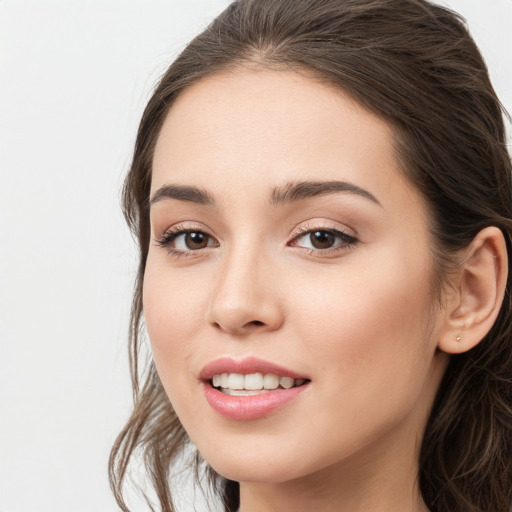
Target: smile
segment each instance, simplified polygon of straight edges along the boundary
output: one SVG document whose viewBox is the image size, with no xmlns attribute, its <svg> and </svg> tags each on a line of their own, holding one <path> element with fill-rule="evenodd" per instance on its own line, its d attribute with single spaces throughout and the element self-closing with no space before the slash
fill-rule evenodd
<svg viewBox="0 0 512 512">
<path fill-rule="evenodd" d="M 254 358 L 248 358 L 238 362 L 228 357 L 216 360 L 204 367 L 200 374 L 205 398 L 211 407 L 218 413 L 227 418 L 237 420 L 250 420 L 264 417 L 276 410 L 292 402 L 309 387 L 311 380 L 304 376 L 270 362 Z"/>
<path fill-rule="evenodd" d="M 254 373 L 245 375 L 236 373 L 223 373 L 221 374 L 215 374 L 212 379 L 212 386 L 218 389 L 223 393 L 232 396 L 249 396 L 267 393 L 273 390 L 280 389 L 288 389 L 303 385 L 307 379 L 296 379 L 286 376 L 279 376 L 275 374 L 270 374 Z"/>
</svg>

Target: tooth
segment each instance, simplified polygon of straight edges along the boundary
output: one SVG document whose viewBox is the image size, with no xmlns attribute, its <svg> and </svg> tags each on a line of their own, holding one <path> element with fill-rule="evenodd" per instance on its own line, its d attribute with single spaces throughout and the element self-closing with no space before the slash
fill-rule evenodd
<svg viewBox="0 0 512 512">
<path fill-rule="evenodd" d="M 257 391 L 272 390 L 276 389 L 280 386 L 285 389 L 289 389 L 295 386 L 302 386 L 306 381 L 306 379 L 294 379 L 290 377 L 280 377 L 274 374 L 268 374 L 256 373 L 244 375 L 233 373 L 224 373 L 220 374 L 215 374 L 212 378 L 212 383 L 214 387 L 220 387 L 223 391 L 232 390 L 246 390 L 252 392 L 247 394 L 258 394 L 251 391 Z"/>
<path fill-rule="evenodd" d="M 263 387 L 266 389 L 277 389 L 279 386 L 279 381 L 280 383 L 279 377 L 273 374 L 265 374 L 263 378 Z"/>
<path fill-rule="evenodd" d="M 260 373 L 255 373 L 253 374 L 249 374 L 245 375 L 245 389 L 248 390 L 261 390 L 263 387 L 263 375 Z"/>
<path fill-rule="evenodd" d="M 227 387 L 231 389 L 244 389 L 245 382 L 245 378 L 244 375 L 234 373 L 230 373 L 228 379 L 228 383 Z"/>
<path fill-rule="evenodd" d="M 289 377 L 281 377 L 279 382 L 282 387 L 286 389 L 293 387 L 294 383 L 294 379 Z"/>
</svg>

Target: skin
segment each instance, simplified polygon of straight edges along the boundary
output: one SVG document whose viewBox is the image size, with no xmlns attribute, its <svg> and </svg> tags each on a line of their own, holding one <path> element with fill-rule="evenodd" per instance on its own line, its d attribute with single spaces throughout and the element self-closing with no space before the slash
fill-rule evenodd
<svg viewBox="0 0 512 512">
<path fill-rule="evenodd" d="M 151 194 L 169 184 L 193 186 L 208 192 L 215 204 L 167 198 L 153 202 L 150 213 L 152 234 L 144 282 L 144 312 L 157 370 L 171 402 L 186 431 L 209 464 L 222 475 L 241 483 L 241 512 L 291 511 L 414 512 L 426 510 L 417 486 L 418 452 L 425 423 L 448 358 L 437 347 L 447 316 L 432 292 L 433 268 L 426 201 L 399 170 L 390 126 L 342 93 L 296 73 L 246 69 L 211 76 L 186 89 L 169 111 L 155 148 Z M 248 421 L 230 420 L 216 413 L 206 401 L 198 375 L 207 363 L 224 355 L 236 359 L 253 356 L 284 366 L 312 379 L 307 389 L 296 400 L 265 417 Z M 269 199 L 272 189 L 307 180 L 317 182 L 344 181 L 368 191 L 377 201 L 351 191 L 340 191 L 271 206 Z M 173 228 L 208 234 L 206 248 L 187 248 L 183 234 L 165 247 L 156 242 Z M 357 240 L 335 236 L 332 249 L 312 249 L 311 230 L 338 230 Z"/>
</svg>

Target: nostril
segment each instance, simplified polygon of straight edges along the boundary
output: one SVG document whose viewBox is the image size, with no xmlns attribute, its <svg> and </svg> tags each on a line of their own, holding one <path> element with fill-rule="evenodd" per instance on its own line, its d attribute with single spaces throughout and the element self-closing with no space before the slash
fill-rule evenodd
<svg viewBox="0 0 512 512">
<path fill-rule="evenodd" d="M 257 320 L 253 320 L 255 321 L 250 321 L 244 324 L 241 328 L 243 330 L 252 327 L 258 327 L 265 326 L 264 322 Z M 229 326 L 223 326 L 223 324 L 218 322 L 212 322 L 213 327 L 217 329 L 224 330 L 233 331 L 233 332 L 237 331 L 238 333 L 238 328 L 232 327 L 230 330 Z"/>
</svg>

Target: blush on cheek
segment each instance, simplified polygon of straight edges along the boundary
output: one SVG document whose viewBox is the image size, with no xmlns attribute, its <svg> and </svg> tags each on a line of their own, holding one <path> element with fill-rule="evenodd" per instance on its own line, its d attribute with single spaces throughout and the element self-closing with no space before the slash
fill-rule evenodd
<svg viewBox="0 0 512 512">
<path fill-rule="evenodd" d="M 411 352 L 410 348 L 415 344 L 423 342 L 421 338 L 429 319 L 430 301 L 422 294 L 417 292 L 417 287 L 405 278 L 397 278 L 390 268 L 384 280 L 382 273 L 375 277 L 366 273 L 363 278 L 342 288 L 342 282 L 329 297 L 324 295 L 314 302 L 318 306 L 304 313 L 304 332 L 316 332 L 315 339 L 311 342 L 312 354 L 326 351 L 329 344 L 333 360 L 338 360 L 350 372 L 354 369 L 367 370 L 371 368 L 379 374 L 382 370 L 382 366 L 394 367 L 402 359 L 407 359 L 418 350 Z M 322 300 L 331 305 L 329 308 L 322 306 Z M 405 272 L 405 276 L 419 275 Z M 339 293 L 338 289 L 345 289 L 346 293 Z"/>
</svg>

